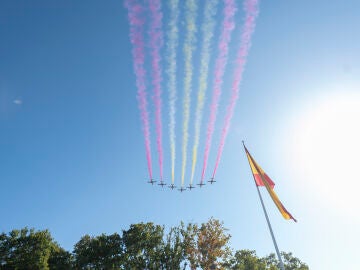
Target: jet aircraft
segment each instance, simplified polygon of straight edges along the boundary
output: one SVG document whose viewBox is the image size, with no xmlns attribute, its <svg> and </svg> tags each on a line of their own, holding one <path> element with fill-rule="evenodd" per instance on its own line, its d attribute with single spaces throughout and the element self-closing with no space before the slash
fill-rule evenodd
<svg viewBox="0 0 360 270">
<path fill-rule="evenodd" d="M 177 189 L 181 192 L 182 192 L 186 190 L 187 189 L 182 186 L 180 189 Z"/>
<path fill-rule="evenodd" d="M 206 184 L 204 183 L 201 181 L 201 182 L 197 184 L 200 188 Z"/>
<path fill-rule="evenodd" d="M 191 192 L 191 189 L 194 189 L 196 187 L 191 184 L 188 186 L 188 188 Z"/>
<path fill-rule="evenodd" d="M 171 188 L 172 190 L 177 187 L 173 184 L 172 184 L 167 187 Z"/>
<path fill-rule="evenodd" d="M 162 180 L 158 185 L 162 187 L 166 186 L 166 185 Z"/>
<path fill-rule="evenodd" d="M 213 177 L 209 179 L 211 180 L 207 181 L 212 184 L 217 181 L 214 180 L 214 177 Z"/>
<path fill-rule="evenodd" d="M 153 179 L 151 179 L 147 182 L 149 183 L 153 185 L 154 185 L 154 183 L 158 182 Z"/>
</svg>

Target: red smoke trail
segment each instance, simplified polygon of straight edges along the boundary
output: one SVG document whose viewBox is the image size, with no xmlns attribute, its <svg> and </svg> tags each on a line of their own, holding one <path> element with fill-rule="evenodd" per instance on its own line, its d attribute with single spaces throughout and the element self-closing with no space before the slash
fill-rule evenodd
<svg viewBox="0 0 360 270">
<path fill-rule="evenodd" d="M 232 86 L 232 92 L 230 102 L 227 108 L 227 112 L 225 118 L 225 122 L 222 131 L 221 138 L 218 150 L 215 166 L 212 177 L 214 177 L 216 173 L 219 164 L 230 125 L 236 103 L 238 96 L 243 73 L 246 62 L 247 57 L 251 44 L 251 38 L 255 28 L 255 24 L 256 18 L 258 14 L 258 0 L 246 0 L 244 3 L 244 8 L 246 16 L 241 36 L 240 45 L 235 62 L 236 66 L 234 74 L 234 80 Z"/>
<path fill-rule="evenodd" d="M 157 140 L 157 148 L 159 156 L 160 176 L 161 182 L 163 179 L 163 159 L 162 136 L 162 127 L 161 108 L 162 104 L 161 95 L 161 84 L 162 78 L 161 74 L 162 72 L 160 64 L 161 58 L 160 54 L 160 50 L 163 44 L 162 19 L 161 4 L 161 0 L 150 0 L 149 4 L 151 20 L 150 25 L 150 39 L 151 55 L 152 59 L 151 63 L 152 67 L 152 82 L 154 90 L 154 94 L 153 98 L 155 106 L 155 121 Z"/>
<path fill-rule="evenodd" d="M 219 49 L 219 54 L 216 60 L 215 66 L 214 83 L 213 93 L 211 106 L 210 111 L 210 116 L 208 124 L 203 165 L 202 173 L 201 178 L 201 183 L 203 182 L 204 176 L 206 170 L 212 138 L 214 130 L 216 119 L 217 111 L 221 93 L 221 88 L 223 80 L 223 77 L 228 56 L 228 47 L 231 37 L 232 32 L 235 26 L 234 20 L 234 16 L 236 11 L 235 2 L 234 0 L 224 0 L 225 3 L 223 24 L 218 47 Z"/>
<path fill-rule="evenodd" d="M 128 18 L 130 26 L 130 40 L 133 46 L 132 50 L 134 71 L 136 76 L 136 83 L 138 91 L 137 93 L 138 105 L 139 106 L 144 136 L 146 153 L 147 162 L 150 179 L 152 179 L 152 169 L 151 150 L 150 139 L 149 118 L 149 114 L 147 110 L 147 100 L 146 95 L 145 76 L 146 72 L 144 66 L 145 55 L 144 51 L 145 47 L 144 42 L 144 22 L 145 24 L 144 15 L 144 8 L 141 4 L 134 0 L 125 0 L 125 6 L 128 10 Z"/>
</svg>

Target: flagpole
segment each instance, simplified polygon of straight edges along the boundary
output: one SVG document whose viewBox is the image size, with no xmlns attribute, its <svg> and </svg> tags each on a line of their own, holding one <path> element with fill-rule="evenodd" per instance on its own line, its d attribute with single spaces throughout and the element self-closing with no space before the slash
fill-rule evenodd
<svg viewBox="0 0 360 270">
<path fill-rule="evenodd" d="M 258 186 L 256 183 L 256 180 L 254 175 L 252 173 L 254 181 L 261 203 L 267 223 L 272 239 L 280 264 L 280 266 L 281 270 L 285 270 L 283 262 L 278 248 L 277 244 L 272 228 L 267 212 Z M 242 141 L 244 148 L 245 150 L 246 148 L 244 142 L 245 141 Z M 250 163 L 249 164 L 250 166 Z"/>
</svg>

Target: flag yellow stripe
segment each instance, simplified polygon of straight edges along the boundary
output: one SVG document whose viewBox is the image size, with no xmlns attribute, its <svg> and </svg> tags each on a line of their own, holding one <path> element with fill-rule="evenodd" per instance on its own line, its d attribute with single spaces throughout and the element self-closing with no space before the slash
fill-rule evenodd
<svg viewBox="0 0 360 270">
<path fill-rule="evenodd" d="M 274 191 L 270 186 L 270 185 L 265 178 L 265 173 L 262 169 L 255 161 L 245 147 L 247 157 L 253 174 L 254 174 L 254 176 L 257 174 L 261 177 L 262 181 L 273 201 L 282 215 L 286 220 L 293 219 L 296 223 L 296 219 L 292 217 L 292 215 L 288 212 L 279 199 L 277 195 Z"/>
<path fill-rule="evenodd" d="M 254 175 L 259 174 L 259 173 L 253 163 L 251 159 L 250 158 L 248 153 L 246 153 L 248 158 L 249 164 L 250 164 L 251 170 Z"/>
<path fill-rule="evenodd" d="M 270 187 L 266 180 L 265 181 L 262 175 L 260 175 L 265 186 L 275 204 L 282 215 L 287 220 L 291 218 L 291 216 L 287 211 L 280 201 L 277 195 Z"/>
</svg>

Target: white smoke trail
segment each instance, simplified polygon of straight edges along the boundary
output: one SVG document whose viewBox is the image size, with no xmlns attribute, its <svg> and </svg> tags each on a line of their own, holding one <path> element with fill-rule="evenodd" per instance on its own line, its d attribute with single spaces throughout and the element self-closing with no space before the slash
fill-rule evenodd
<svg viewBox="0 0 360 270">
<path fill-rule="evenodd" d="M 187 159 L 188 133 L 188 129 L 190 117 L 191 93 L 192 84 L 193 68 L 192 60 L 193 58 L 193 52 L 195 49 L 197 25 L 196 27 L 197 4 L 197 0 L 186 0 L 185 6 L 186 10 L 185 13 L 186 29 L 186 33 L 184 45 L 185 70 L 184 89 L 183 112 L 183 132 L 182 155 L 182 167 L 181 186 L 184 186 L 185 171 L 186 167 Z"/>
<path fill-rule="evenodd" d="M 167 48 L 166 60 L 168 67 L 167 71 L 168 77 L 169 103 L 169 131 L 170 143 L 171 165 L 171 179 L 173 185 L 174 183 L 175 173 L 176 141 L 175 129 L 176 123 L 176 107 L 177 93 L 176 89 L 177 85 L 176 75 L 177 67 L 176 56 L 176 52 L 178 45 L 178 25 L 179 11 L 178 7 L 179 3 L 179 0 L 169 0 L 168 3 L 170 11 L 170 20 L 168 26 L 167 33 L 167 37 L 166 50 Z"/>
<path fill-rule="evenodd" d="M 206 90 L 208 86 L 208 78 L 211 48 L 211 44 L 214 34 L 215 24 L 215 20 L 214 18 L 217 12 L 217 7 L 220 0 L 210 0 L 206 2 L 204 10 L 204 20 L 201 28 L 202 34 L 202 46 L 200 56 L 200 67 L 199 86 L 197 97 L 197 104 L 195 118 L 195 128 L 194 141 L 192 159 L 192 165 L 190 183 L 191 185 L 193 182 L 195 169 L 197 161 L 199 142 L 200 138 L 201 124 L 203 116 L 203 112 Z"/>
</svg>

